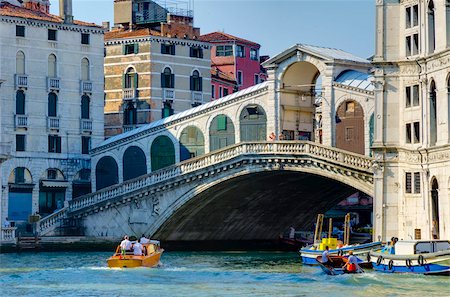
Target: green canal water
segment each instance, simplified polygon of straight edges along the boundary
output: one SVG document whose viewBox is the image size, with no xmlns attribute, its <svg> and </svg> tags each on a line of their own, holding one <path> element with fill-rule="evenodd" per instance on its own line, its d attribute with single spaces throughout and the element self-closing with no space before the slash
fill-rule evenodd
<svg viewBox="0 0 450 297">
<path fill-rule="evenodd" d="M 164 252 L 162 259 L 162 264 L 160 268 L 110 269 L 106 267 L 106 260 L 110 253 L 99 252 L 79 253 L 42 253 L 0 254 L 0 296 L 169 296 L 325 296 L 446 296 L 450 296 L 450 278 L 415 275 L 394 275 L 382 274 L 371 271 L 358 275 L 327 276 L 323 274 L 319 268 L 302 266 L 296 253 L 253 252 Z"/>
</svg>

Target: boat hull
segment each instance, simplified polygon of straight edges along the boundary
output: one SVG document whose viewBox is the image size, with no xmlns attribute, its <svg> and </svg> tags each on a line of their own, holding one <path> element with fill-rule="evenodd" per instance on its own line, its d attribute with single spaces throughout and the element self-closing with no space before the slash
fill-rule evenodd
<svg viewBox="0 0 450 297">
<path fill-rule="evenodd" d="M 357 258 L 359 263 L 367 263 L 369 259 L 368 255 L 370 251 L 375 249 L 380 249 L 382 244 L 381 242 L 374 242 L 365 244 L 349 246 L 338 249 L 334 249 L 329 251 L 329 255 L 338 255 L 342 253 L 343 256 L 347 256 L 349 251 L 352 251 Z M 316 259 L 317 257 L 322 255 L 323 250 L 318 250 L 312 249 L 311 245 L 300 250 L 300 252 L 303 264 L 308 265 L 319 265 Z"/>
<path fill-rule="evenodd" d="M 409 273 L 431 275 L 446 275 L 450 276 L 450 250 L 448 251 L 427 254 L 401 255 L 394 255 L 375 252 L 370 253 L 374 270 L 385 273 Z"/>
<path fill-rule="evenodd" d="M 124 255 L 126 256 L 115 255 L 111 257 L 107 260 L 108 267 L 113 268 L 124 268 L 147 267 L 153 267 L 157 266 L 160 260 L 162 254 L 162 250 L 161 252 L 156 252 L 150 255 L 146 256 Z"/>
</svg>

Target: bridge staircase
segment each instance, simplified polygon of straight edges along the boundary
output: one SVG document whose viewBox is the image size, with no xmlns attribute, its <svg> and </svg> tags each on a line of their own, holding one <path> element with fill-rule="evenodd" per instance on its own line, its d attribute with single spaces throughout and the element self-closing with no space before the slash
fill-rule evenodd
<svg viewBox="0 0 450 297">
<path fill-rule="evenodd" d="M 68 206 L 38 221 L 38 231 L 40 236 L 56 234 L 61 222 L 70 218 L 81 218 L 90 214 L 98 212 L 111 207 L 132 201 L 136 197 L 141 197 L 147 193 L 158 191 L 168 186 L 171 180 L 171 186 L 178 184 L 174 180 L 178 181 L 182 179 L 187 182 L 191 179 L 195 179 L 246 164 L 269 163 L 273 165 L 273 170 L 283 170 L 283 166 L 295 166 L 308 172 L 320 174 L 328 177 L 337 179 L 352 185 L 356 183 L 367 192 L 373 191 L 373 159 L 369 157 L 307 141 L 277 141 L 273 142 L 248 142 L 236 144 L 202 156 L 184 161 L 166 168 L 142 176 L 101 190 L 78 198 L 69 202 Z"/>
</svg>

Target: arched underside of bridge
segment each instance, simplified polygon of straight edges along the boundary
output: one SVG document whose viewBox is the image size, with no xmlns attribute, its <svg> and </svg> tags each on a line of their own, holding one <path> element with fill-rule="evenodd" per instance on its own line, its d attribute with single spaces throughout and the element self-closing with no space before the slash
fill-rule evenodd
<svg viewBox="0 0 450 297">
<path fill-rule="evenodd" d="M 225 240 L 237 241 L 242 240 L 272 240 L 278 238 L 279 234 L 292 225 L 299 229 L 311 230 L 317 214 L 325 212 L 357 190 L 337 181 L 308 173 L 285 171 L 272 171 L 248 174 L 228 180 L 214 186 L 197 195 L 175 212 L 158 230 L 154 237 L 162 240 L 179 241 L 216 240 L 220 241 Z"/>
</svg>

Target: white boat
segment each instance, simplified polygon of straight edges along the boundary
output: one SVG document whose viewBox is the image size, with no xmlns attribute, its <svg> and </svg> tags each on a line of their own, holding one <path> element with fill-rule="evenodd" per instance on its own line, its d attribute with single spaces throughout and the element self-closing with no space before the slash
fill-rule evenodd
<svg viewBox="0 0 450 297">
<path fill-rule="evenodd" d="M 450 240 L 416 240 L 414 241 L 398 241 L 395 245 L 395 254 L 382 253 L 381 251 L 374 251 L 370 252 L 371 261 L 375 270 L 386 273 L 411 273 L 433 275 L 450 275 Z"/>
</svg>

